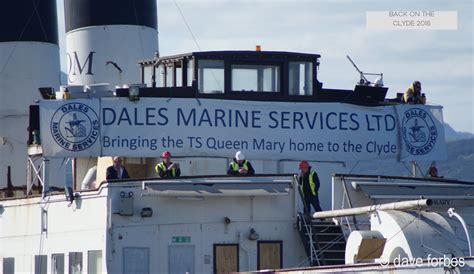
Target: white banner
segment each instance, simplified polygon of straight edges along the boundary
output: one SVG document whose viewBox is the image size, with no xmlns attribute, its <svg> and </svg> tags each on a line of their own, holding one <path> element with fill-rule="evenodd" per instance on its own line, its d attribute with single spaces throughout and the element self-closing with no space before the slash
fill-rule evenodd
<svg viewBox="0 0 474 274">
<path fill-rule="evenodd" d="M 400 162 L 419 161 L 443 160 L 447 158 L 447 153 L 445 141 L 442 112 L 442 107 L 438 107 L 422 105 L 400 105 L 395 109 L 397 110 L 402 146 L 400 158 Z M 438 157 L 441 159 L 436 159 Z"/>
<path fill-rule="evenodd" d="M 99 112 L 100 114 L 100 101 L 97 99 L 77 99 L 79 100 L 59 101 L 40 101 L 40 132 L 43 150 L 43 155 L 54 157 L 69 157 L 92 156 L 97 156 L 101 154 L 100 125 Z"/>
<path fill-rule="evenodd" d="M 169 150 L 174 156 L 203 156 L 232 158 L 237 150 L 243 150 L 249 159 L 288 160 L 346 161 L 384 159 L 391 159 L 407 161 L 424 159 L 439 160 L 446 157 L 441 108 L 425 106 L 401 106 L 368 107 L 338 103 L 304 103 L 237 101 L 233 100 L 193 99 L 142 98 L 137 102 L 131 102 L 126 98 L 102 98 L 100 104 L 92 100 L 48 101 L 41 104 L 42 129 L 51 127 L 51 123 L 57 120 L 53 113 L 62 111 L 65 105 L 78 103 L 87 105 L 91 112 L 98 114 L 100 123 L 100 140 L 73 150 L 65 148 L 61 143 L 63 138 L 55 138 L 52 131 L 40 130 L 45 153 L 52 157 L 97 156 L 159 157 L 163 150 Z M 421 144 L 426 128 L 415 129 L 425 120 L 420 120 L 422 116 L 431 120 L 426 120 L 427 126 L 436 128 L 437 136 L 435 141 L 430 134 L 429 147 Z M 70 119 L 63 122 L 57 122 L 56 126 L 70 128 L 66 131 L 72 131 Z M 405 113 L 412 108 L 424 110 L 424 113 L 413 114 L 413 118 Z M 412 130 L 416 132 L 407 132 L 407 139 L 402 141 L 402 129 Z M 74 119 L 87 120 L 78 116 Z M 418 114 L 420 118 L 414 118 Z"/>
</svg>

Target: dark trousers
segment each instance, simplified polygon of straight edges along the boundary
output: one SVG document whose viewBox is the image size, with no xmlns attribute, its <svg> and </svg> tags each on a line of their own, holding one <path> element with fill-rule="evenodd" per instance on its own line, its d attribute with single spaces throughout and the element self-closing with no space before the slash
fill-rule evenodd
<svg viewBox="0 0 474 274">
<path fill-rule="evenodd" d="M 322 211 L 322 208 L 321 210 L 319 199 L 317 195 L 315 196 L 311 194 L 306 193 L 304 194 L 305 206 L 306 204 L 305 213 L 309 214 L 308 213 L 307 211 L 308 209 L 311 213 L 311 204 L 316 212 Z"/>
</svg>

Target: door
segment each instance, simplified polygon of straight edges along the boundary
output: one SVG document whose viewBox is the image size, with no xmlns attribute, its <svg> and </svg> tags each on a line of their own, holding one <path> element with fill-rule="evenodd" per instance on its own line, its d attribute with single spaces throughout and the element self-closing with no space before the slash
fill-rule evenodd
<svg viewBox="0 0 474 274">
<path fill-rule="evenodd" d="M 259 241 L 258 243 L 257 250 L 258 270 L 267 269 L 278 269 L 282 268 L 282 241 Z"/>
<path fill-rule="evenodd" d="M 145 274 L 149 274 L 149 248 L 131 247 L 123 247 L 123 273 Z"/>
<path fill-rule="evenodd" d="M 235 272 L 239 272 L 239 253 L 238 244 L 214 244 L 214 273 L 219 274 Z"/>
<path fill-rule="evenodd" d="M 194 245 L 168 245 L 168 256 L 169 264 L 168 273 L 173 274 L 194 274 Z"/>
</svg>

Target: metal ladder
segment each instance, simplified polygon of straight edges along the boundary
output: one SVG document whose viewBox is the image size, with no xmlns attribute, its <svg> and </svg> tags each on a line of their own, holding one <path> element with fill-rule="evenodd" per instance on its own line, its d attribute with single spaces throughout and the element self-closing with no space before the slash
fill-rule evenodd
<svg viewBox="0 0 474 274">
<path fill-rule="evenodd" d="M 346 243 L 344 234 L 340 226 L 330 221 L 326 221 L 314 220 L 309 216 L 299 212 L 296 217 L 297 217 L 296 224 L 311 266 L 334 265 L 345 263 L 345 249 Z M 300 203 L 304 201 L 304 196 L 301 187 L 297 186 L 300 199 Z M 304 203 L 305 211 L 310 211 L 306 207 Z"/>
<path fill-rule="evenodd" d="M 303 243 L 311 266 L 334 265 L 345 264 L 345 247 L 346 243 L 344 235 L 340 226 L 335 224 L 331 221 L 327 221 L 311 220 L 303 215 L 303 214 L 299 212 L 297 221 L 299 233 Z"/>
<path fill-rule="evenodd" d="M 335 224 L 331 221 L 326 221 L 312 220 L 311 223 L 312 230 L 316 239 L 318 245 L 317 256 L 322 259 L 322 265 L 339 265 L 345 263 L 345 250 L 346 244 L 345 237 L 342 230 L 340 226 Z"/>
<path fill-rule="evenodd" d="M 305 217 L 302 213 L 299 213 L 297 218 L 299 219 L 297 221 L 299 233 L 305 248 L 305 250 L 308 256 L 309 262 L 311 266 L 317 266 L 322 265 L 317 255 L 317 250 L 318 250 L 314 235 L 313 234 L 313 230 L 311 221 Z"/>
</svg>

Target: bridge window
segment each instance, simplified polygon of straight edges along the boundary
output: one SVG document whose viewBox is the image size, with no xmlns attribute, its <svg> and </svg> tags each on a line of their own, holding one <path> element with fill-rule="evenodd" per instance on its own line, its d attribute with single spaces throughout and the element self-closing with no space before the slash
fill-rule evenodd
<svg viewBox="0 0 474 274">
<path fill-rule="evenodd" d="M 83 272 L 82 256 L 82 252 L 69 252 L 69 273 L 72 274 L 82 274 Z"/>
<path fill-rule="evenodd" d="M 289 62 L 289 95 L 304 95 L 308 96 L 313 94 L 313 62 Z"/>
<path fill-rule="evenodd" d="M 224 93 L 224 60 L 198 60 L 198 88 L 200 93 L 216 94 L 217 93 Z"/>
<path fill-rule="evenodd" d="M 173 87 L 174 85 L 174 80 L 173 82 L 174 76 L 174 68 L 172 63 L 170 64 L 166 64 L 165 69 L 165 76 L 166 74 L 165 85 L 167 87 Z"/>
<path fill-rule="evenodd" d="M 3 272 L 1 273 L 8 274 L 14 274 L 15 272 L 15 260 L 13 257 L 9 257 L 7 258 L 3 258 Z"/>
<path fill-rule="evenodd" d="M 183 85 L 182 76 L 183 78 L 183 66 L 182 61 L 179 61 L 174 63 L 174 68 L 176 85 L 174 86 L 178 87 L 182 87 Z"/>
<path fill-rule="evenodd" d="M 92 251 L 88 251 L 88 274 L 98 274 L 103 272 L 102 267 L 102 251 L 100 250 L 90 250 Z"/>
<path fill-rule="evenodd" d="M 34 273 L 37 274 L 46 274 L 47 272 L 47 255 L 35 255 L 34 260 L 35 265 L 35 269 Z"/>
<path fill-rule="evenodd" d="M 194 60 L 192 59 L 188 60 L 187 61 L 187 86 L 190 87 L 192 86 L 193 79 L 194 79 L 193 69 L 194 65 Z"/>
<path fill-rule="evenodd" d="M 54 274 L 64 274 L 64 254 L 52 254 L 51 257 L 51 273 Z"/>
<path fill-rule="evenodd" d="M 237 64 L 233 64 L 232 67 L 232 91 L 255 92 L 280 92 L 280 67 L 275 65 L 257 65 Z"/>
<path fill-rule="evenodd" d="M 153 78 L 152 80 L 153 74 L 154 66 L 150 65 L 148 66 L 144 66 L 143 69 L 143 83 L 146 84 L 147 87 L 152 87 Z"/>
<path fill-rule="evenodd" d="M 165 71 L 164 66 L 165 65 L 161 64 L 156 68 L 155 75 L 156 87 L 162 87 L 166 86 L 164 85 L 165 81 L 164 82 Z"/>
</svg>

